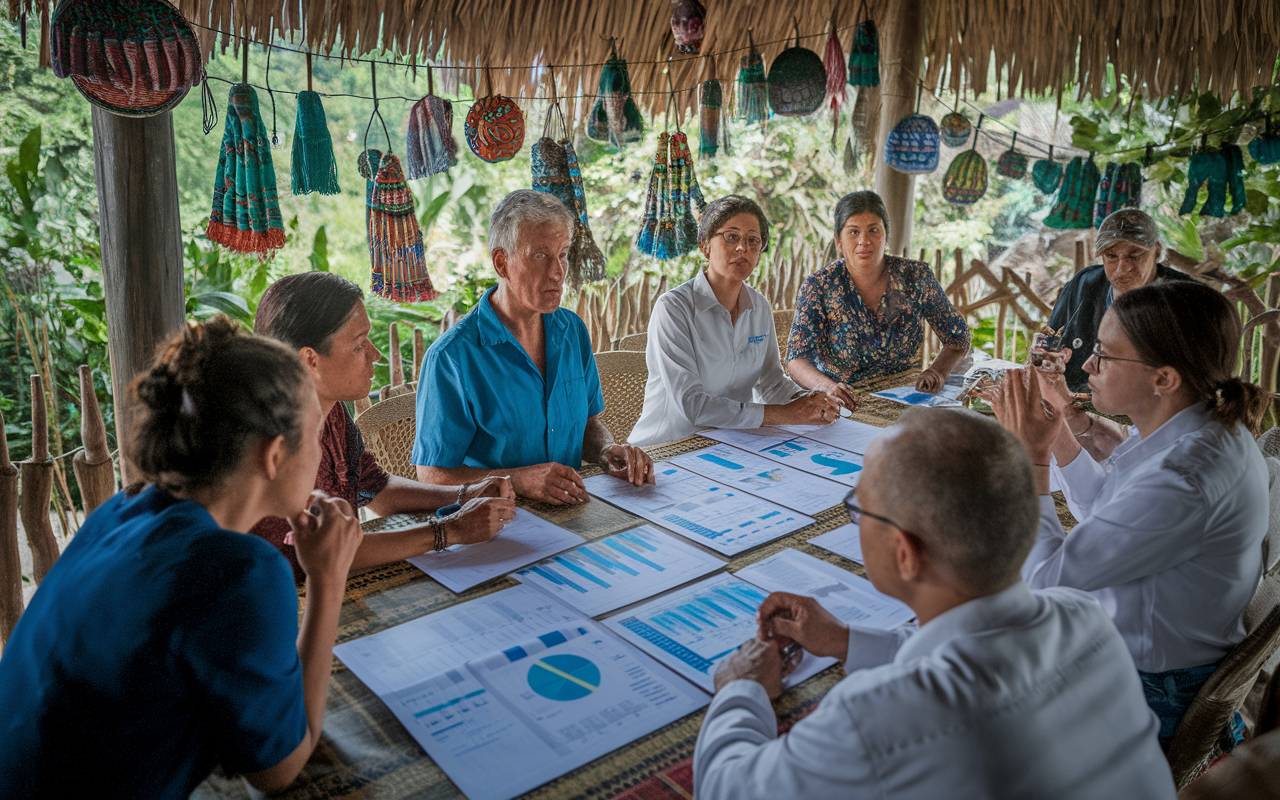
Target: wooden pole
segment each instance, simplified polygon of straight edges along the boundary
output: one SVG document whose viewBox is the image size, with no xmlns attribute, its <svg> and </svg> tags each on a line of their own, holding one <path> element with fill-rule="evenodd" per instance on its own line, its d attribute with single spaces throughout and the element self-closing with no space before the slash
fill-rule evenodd
<svg viewBox="0 0 1280 800">
<path fill-rule="evenodd" d="M 1073 274 L 1077 274 L 1087 266 L 1085 255 L 1085 244 L 1083 240 L 1077 240 L 1074 245 L 1073 270 Z"/>
<path fill-rule="evenodd" d="M 421 375 L 422 362 L 425 354 L 424 337 L 423 331 L 419 328 L 415 327 L 413 341 L 413 376 L 420 381 Z"/>
<path fill-rule="evenodd" d="M 390 385 L 394 387 L 404 384 L 404 374 L 403 361 L 400 349 L 399 328 L 399 322 L 391 322 L 389 336 L 390 361 Z"/>
<path fill-rule="evenodd" d="M 184 325 L 185 307 L 182 277 L 183 261 L 172 117 L 170 112 L 143 118 L 117 116 L 96 107 L 91 108 L 103 276 L 117 436 L 117 442 L 126 442 L 132 419 L 127 389 L 134 376 L 150 366 L 158 346 Z M 121 458 L 122 483 L 129 483 L 127 459 Z"/>
<path fill-rule="evenodd" d="M 80 489 L 84 510 L 86 516 L 117 492 L 113 463 L 108 446 L 105 427 L 94 388 L 92 373 L 88 366 L 82 364 L 79 369 L 81 396 L 81 432 L 84 450 L 73 457 L 73 470 Z"/>
<path fill-rule="evenodd" d="M 23 596 L 20 558 L 17 535 L 18 501 L 18 470 L 10 461 L 2 414 L 0 414 L 0 645 L 7 641 L 23 611 Z"/>
<path fill-rule="evenodd" d="M 31 376 L 32 422 L 32 452 L 29 460 L 20 463 L 21 482 L 20 513 L 32 554 L 35 582 L 40 583 L 58 557 L 58 545 L 51 526 L 49 513 L 53 478 L 53 464 L 49 457 L 47 415 L 42 377 L 37 374 Z"/>
<path fill-rule="evenodd" d="M 882 148 L 890 131 L 904 117 L 914 112 L 923 55 L 925 21 L 929 16 L 929 0 L 890 3 L 879 36 L 881 56 L 880 116 L 875 148 Z M 886 248 L 889 253 L 902 253 L 910 246 L 913 224 L 915 176 L 903 174 L 886 166 L 881 158 L 876 159 L 875 189 L 884 201 L 888 213 L 889 241 Z"/>
</svg>

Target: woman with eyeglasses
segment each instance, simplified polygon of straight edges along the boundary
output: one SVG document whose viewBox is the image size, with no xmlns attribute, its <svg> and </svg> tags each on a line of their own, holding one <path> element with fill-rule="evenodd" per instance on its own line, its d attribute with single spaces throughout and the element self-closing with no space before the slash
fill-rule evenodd
<svg viewBox="0 0 1280 800">
<path fill-rule="evenodd" d="M 839 417 L 839 408 L 827 394 L 807 392 L 788 378 L 781 365 L 772 309 L 762 295 L 745 283 L 768 246 L 768 220 L 754 200 L 731 194 L 707 205 L 698 227 L 698 245 L 708 260 L 706 269 L 658 298 L 649 322 L 646 355 L 648 376 L 642 413 L 628 440 L 634 445 L 650 445 L 682 438 L 704 428 L 748 428 L 779 424 L 825 424 Z"/>
<path fill-rule="evenodd" d="M 1262 575 L 1262 543 L 1269 525 L 1268 470 L 1254 437 L 1269 399 L 1266 391 L 1233 375 L 1241 340 L 1241 322 L 1231 303 L 1219 292 L 1198 282 L 1157 282 L 1119 295 L 1102 318 L 1094 353 L 1083 364 L 1096 409 L 1104 414 L 1128 416 L 1133 425 L 1126 430 L 1063 404 L 1042 373 L 1032 367 L 1009 373 L 1003 385 L 988 395 L 999 420 L 1025 443 L 1034 465 L 1042 510 L 1039 536 L 1022 574 L 1033 588 L 1061 585 L 1093 592 L 1113 617 L 1139 670 L 1150 706 L 1161 719 L 1161 740 L 1167 744 L 1191 700 L 1225 655 L 1247 635 L 1241 617 Z M 1057 469 L 1071 512 L 1080 523 L 1067 535 L 1061 527 L 1049 491 L 1049 471 Z M 1094 456 L 1081 447 L 1092 440 Z"/>
<path fill-rule="evenodd" d="M 846 194 L 836 203 L 834 236 L 839 259 L 806 279 L 798 296 L 786 357 L 787 371 L 800 386 L 823 391 L 851 409 L 856 404 L 849 383 L 902 372 L 917 364 L 924 333 L 923 322 L 927 320 L 943 344 L 943 349 L 916 381 L 917 390 L 933 394 L 942 389 L 947 376 L 968 351 L 972 335 L 962 315 L 950 303 L 927 263 L 885 254 L 888 233 L 887 212 L 881 198 L 872 190 Z"/>
</svg>

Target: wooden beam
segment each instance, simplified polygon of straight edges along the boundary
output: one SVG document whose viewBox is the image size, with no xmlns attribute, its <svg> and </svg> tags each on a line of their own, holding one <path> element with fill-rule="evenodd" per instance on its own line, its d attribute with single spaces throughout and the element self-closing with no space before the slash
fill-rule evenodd
<svg viewBox="0 0 1280 800">
<path fill-rule="evenodd" d="M 100 229 L 100 239 L 117 436 L 117 443 L 126 442 L 132 418 L 127 389 L 135 375 L 149 368 L 158 346 L 184 324 L 183 258 L 172 119 L 170 112 L 142 119 L 117 116 L 95 106 L 91 109 Z M 129 484 L 127 458 L 119 459 L 123 484 Z"/>
<path fill-rule="evenodd" d="M 24 609 L 20 557 L 17 535 L 17 525 L 19 500 L 18 485 L 18 469 L 10 461 L 2 414 L 0 417 L 0 646 L 4 643 L 12 632 Z"/>
<path fill-rule="evenodd" d="M 913 224 L 915 176 L 901 173 L 889 168 L 883 163 L 882 152 L 888 134 L 902 118 L 914 112 L 923 57 L 926 20 L 929 16 L 929 0 L 917 0 L 917 2 L 897 2 L 889 5 L 879 37 L 881 55 L 880 122 L 876 143 L 876 168 L 875 189 L 884 201 L 888 215 L 889 239 L 886 250 L 890 253 L 904 252 L 910 246 Z"/>
</svg>

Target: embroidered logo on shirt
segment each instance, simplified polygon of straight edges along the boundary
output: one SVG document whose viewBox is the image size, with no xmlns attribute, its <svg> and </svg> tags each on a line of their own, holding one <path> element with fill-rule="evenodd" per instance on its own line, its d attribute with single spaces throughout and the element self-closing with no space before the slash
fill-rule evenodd
<svg viewBox="0 0 1280 800">
<path fill-rule="evenodd" d="M 767 334 L 757 336 L 749 337 L 748 342 L 754 344 L 762 342 L 767 338 Z"/>
</svg>

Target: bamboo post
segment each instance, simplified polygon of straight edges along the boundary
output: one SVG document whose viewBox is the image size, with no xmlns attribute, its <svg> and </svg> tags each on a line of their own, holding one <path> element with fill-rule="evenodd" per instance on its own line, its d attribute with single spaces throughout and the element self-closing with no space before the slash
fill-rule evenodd
<svg viewBox="0 0 1280 800">
<path fill-rule="evenodd" d="M 1280 354 L 1280 350 L 1269 341 L 1269 337 L 1264 336 L 1260 362 L 1260 384 L 1265 391 L 1274 394 L 1277 390 L 1277 359 Z M 1275 308 L 1280 296 L 1280 275 L 1273 274 L 1267 280 L 1264 302 L 1267 308 Z"/>
<path fill-rule="evenodd" d="M 1074 246 L 1073 269 L 1073 274 L 1077 274 L 1087 266 L 1085 255 L 1085 242 L 1082 240 L 1077 240 Z"/>
<path fill-rule="evenodd" d="M 372 402 L 367 396 L 359 398 L 354 401 L 355 415 L 357 417 L 372 406 Z"/>
<path fill-rule="evenodd" d="M 425 355 L 424 334 L 422 330 L 415 326 L 413 329 L 413 351 L 412 374 L 414 379 L 421 379 L 421 374 L 422 362 Z"/>
<path fill-rule="evenodd" d="M 58 545 L 51 526 L 49 514 L 53 475 L 53 464 L 49 457 L 46 403 L 42 377 L 37 374 L 31 376 L 32 422 L 32 452 L 29 460 L 20 463 L 21 483 L 20 514 L 33 557 L 35 583 L 40 583 L 58 557 Z"/>
<path fill-rule="evenodd" d="M 81 434 L 84 450 L 73 457 L 73 469 L 80 492 L 86 517 L 117 491 L 114 468 L 108 447 L 105 427 L 94 388 L 92 372 L 87 365 L 80 365 L 79 370 L 81 397 Z"/>
<path fill-rule="evenodd" d="M 0 414 L 0 645 L 7 641 L 23 611 L 23 598 L 21 568 L 17 534 L 18 486 L 18 469 L 10 461 L 2 414 Z"/>
<path fill-rule="evenodd" d="M 655 299 L 665 293 L 668 288 L 668 276 L 664 273 L 660 278 L 656 292 Z"/>
<path fill-rule="evenodd" d="M 390 364 L 390 385 L 394 387 L 405 384 L 403 362 L 400 348 L 399 325 L 398 321 L 391 323 L 389 334 Z"/>
<path fill-rule="evenodd" d="M 640 319 L 640 326 L 643 330 L 647 331 L 648 322 L 652 311 L 652 304 L 650 292 L 650 280 L 648 274 L 642 273 L 641 282 L 639 303 Z"/>
</svg>

